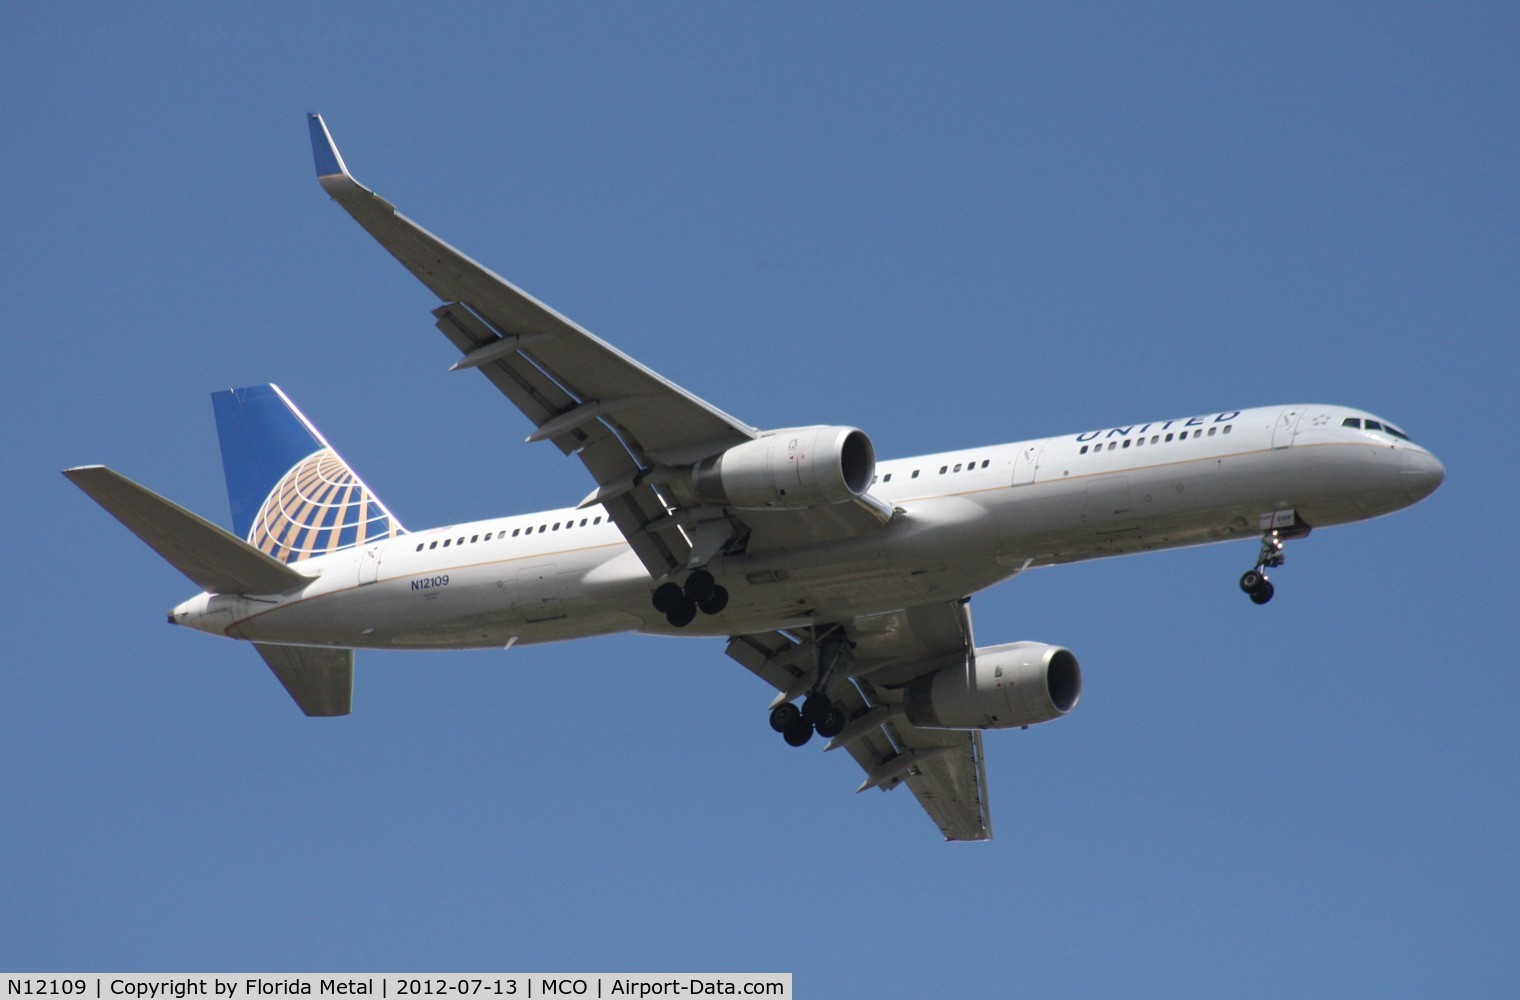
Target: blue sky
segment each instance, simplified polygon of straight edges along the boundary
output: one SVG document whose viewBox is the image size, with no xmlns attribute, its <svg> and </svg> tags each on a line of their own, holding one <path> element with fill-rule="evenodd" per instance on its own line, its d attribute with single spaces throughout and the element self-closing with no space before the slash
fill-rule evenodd
<svg viewBox="0 0 1520 1000">
<path fill-rule="evenodd" d="M 791 970 L 799 996 L 1506 995 L 1520 990 L 1516 619 L 1512 609 L 1515 386 L 1520 325 L 1520 17 L 1512 5 L 1095 5 L 383 5 L 55 4 L 0 11 L 0 181 L 9 361 L 1 370 L 10 562 L 0 712 L 0 968 L 19 970 Z M 996 841 L 947 846 L 906 793 L 852 795 L 859 771 L 840 755 L 786 748 L 764 725 L 769 692 L 710 641 L 621 637 L 506 652 L 361 655 L 354 716 L 334 723 L 303 719 L 249 648 L 163 626 L 188 584 L 57 475 L 68 465 L 101 461 L 223 524 L 228 512 L 208 392 L 277 380 L 408 525 L 425 526 L 578 501 L 590 480 L 550 447 L 523 445 L 527 422 L 478 377 L 446 374 L 452 350 L 431 327 L 432 298 L 324 196 L 313 179 L 303 113 L 323 111 L 354 173 L 415 219 L 688 389 L 755 425 L 851 422 L 893 456 L 1280 402 L 1341 401 L 1394 419 L 1446 462 L 1447 485 L 1416 509 L 1291 543 L 1273 604 L 1254 608 L 1234 586 L 1255 553 L 1247 542 L 1030 573 L 972 602 L 981 643 L 1034 639 L 1070 645 L 1085 665 L 1084 702 L 1067 720 L 986 738 Z"/>
</svg>

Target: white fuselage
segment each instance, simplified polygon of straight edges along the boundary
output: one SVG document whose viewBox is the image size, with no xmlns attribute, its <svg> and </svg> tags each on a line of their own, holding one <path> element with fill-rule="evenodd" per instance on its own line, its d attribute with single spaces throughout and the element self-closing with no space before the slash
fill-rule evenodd
<svg viewBox="0 0 1520 1000">
<path fill-rule="evenodd" d="M 1032 567 L 1260 535 L 1264 516 L 1291 511 L 1297 522 L 1317 528 L 1379 516 L 1415 503 L 1438 487 L 1445 473 L 1430 452 L 1397 435 L 1342 426 L 1346 419 L 1371 415 L 1340 406 L 1304 405 L 1229 412 L 881 462 L 870 494 L 897 511 L 881 531 L 763 555 L 724 555 L 707 565 L 731 594 L 726 610 L 677 631 L 650 604 L 654 582 L 601 508 L 567 508 L 422 531 L 296 564 L 313 582 L 298 593 L 268 598 L 202 594 L 171 611 L 170 621 L 234 638 L 274 643 L 383 648 L 462 648 L 534 643 L 631 630 L 665 634 L 731 635 L 842 620 L 963 597 Z"/>
</svg>

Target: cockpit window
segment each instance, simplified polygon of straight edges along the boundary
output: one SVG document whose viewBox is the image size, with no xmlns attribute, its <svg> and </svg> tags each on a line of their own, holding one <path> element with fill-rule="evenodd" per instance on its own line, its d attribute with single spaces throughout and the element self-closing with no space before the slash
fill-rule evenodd
<svg viewBox="0 0 1520 1000">
<path fill-rule="evenodd" d="M 1405 441 L 1411 440 L 1406 433 L 1392 425 L 1369 418 L 1364 421 L 1363 418 L 1349 417 L 1342 420 L 1342 427 L 1357 429 L 1364 429 L 1370 431 L 1381 431 Z"/>
</svg>

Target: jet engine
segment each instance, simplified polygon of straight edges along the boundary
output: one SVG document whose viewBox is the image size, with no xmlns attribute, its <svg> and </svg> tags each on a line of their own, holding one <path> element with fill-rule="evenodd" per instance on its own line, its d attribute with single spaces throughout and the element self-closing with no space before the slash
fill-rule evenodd
<svg viewBox="0 0 1520 1000">
<path fill-rule="evenodd" d="M 1081 692 L 1081 675 L 1077 658 L 1066 648 L 1034 642 L 1019 642 L 976 649 L 966 664 L 943 668 L 912 681 L 906 691 L 906 713 L 910 722 L 918 727 L 950 729 L 1000 729 L 1026 726 L 1058 718 L 1075 707 Z"/>
<path fill-rule="evenodd" d="M 875 449 L 864 432 L 850 427 L 825 426 L 779 430 L 699 462 L 692 471 L 692 489 L 701 502 L 741 508 L 797 509 L 844 502 L 862 496 L 871 486 L 875 473 Z"/>
</svg>

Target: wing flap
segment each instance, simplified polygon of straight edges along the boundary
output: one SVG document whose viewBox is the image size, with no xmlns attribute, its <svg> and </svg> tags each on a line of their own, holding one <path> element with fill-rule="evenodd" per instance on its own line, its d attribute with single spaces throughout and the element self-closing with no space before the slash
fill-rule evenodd
<svg viewBox="0 0 1520 1000">
<path fill-rule="evenodd" d="M 104 466 L 86 466 L 64 470 L 62 474 L 190 580 L 208 593 L 274 594 L 292 590 L 305 585 L 311 579 L 219 527 Z"/>
<path fill-rule="evenodd" d="M 334 649 L 253 643 L 254 647 L 292 698 L 308 717 L 330 717 L 347 715 L 351 712 L 353 677 L 353 651 L 349 649 Z"/>
<path fill-rule="evenodd" d="M 974 731 L 926 730 L 912 727 L 900 721 L 892 726 L 900 746 L 911 753 L 935 755 L 916 765 L 905 778 L 908 787 L 948 841 L 989 841 L 992 836 L 981 732 Z"/>
</svg>

